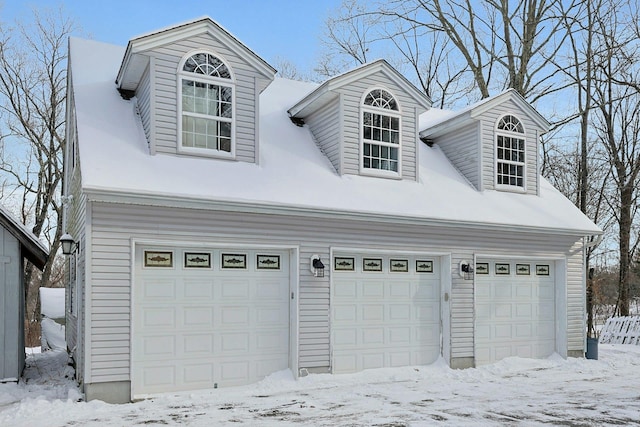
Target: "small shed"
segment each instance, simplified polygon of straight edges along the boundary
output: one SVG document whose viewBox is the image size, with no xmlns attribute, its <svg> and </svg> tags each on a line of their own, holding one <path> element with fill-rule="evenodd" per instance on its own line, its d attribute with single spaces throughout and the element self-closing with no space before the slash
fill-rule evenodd
<svg viewBox="0 0 640 427">
<path fill-rule="evenodd" d="M 43 269 L 48 256 L 48 249 L 28 229 L 11 215 L 4 207 L 0 205 L 0 316 L 2 321 L 0 328 L 0 382 L 17 381 L 21 375 L 25 362 L 24 314 L 25 309 L 24 292 L 24 260 L 28 258 L 38 269 Z"/>
</svg>

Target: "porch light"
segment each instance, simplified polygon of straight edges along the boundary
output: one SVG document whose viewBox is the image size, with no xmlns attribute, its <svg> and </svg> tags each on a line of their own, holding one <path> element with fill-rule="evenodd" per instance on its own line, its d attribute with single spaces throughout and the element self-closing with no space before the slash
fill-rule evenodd
<svg viewBox="0 0 640 427">
<path fill-rule="evenodd" d="M 459 269 L 460 269 L 459 274 L 464 280 L 473 280 L 474 272 L 474 268 L 470 261 L 464 260 L 460 262 Z"/>
<path fill-rule="evenodd" d="M 69 233 L 65 233 L 65 234 L 61 236 L 60 241 L 62 247 L 62 251 L 64 255 L 71 255 L 76 249 L 76 243 L 73 238 Z"/>
<path fill-rule="evenodd" d="M 321 255 L 315 254 L 311 256 L 310 261 L 310 270 L 313 274 L 314 277 L 324 277 L 324 269 L 325 267 L 320 258 L 320 256 Z"/>
</svg>

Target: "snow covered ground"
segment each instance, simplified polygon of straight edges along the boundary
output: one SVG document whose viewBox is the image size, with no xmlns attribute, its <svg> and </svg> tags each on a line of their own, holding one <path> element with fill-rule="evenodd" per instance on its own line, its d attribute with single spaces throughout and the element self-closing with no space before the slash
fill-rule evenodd
<svg viewBox="0 0 640 427">
<path fill-rule="evenodd" d="M 571 358 L 566 360 L 556 356 L 543 360 L 510 358 L 495 364 L 475 369 L 451 370 L 441 361 L 429 366 L 374 370 L 351 375 L 310 375 L 295 382 L 288 371 L 277 373 L 252 386 L 157 396 L 152 399 L 125 405 L 110 405 L 100 401 L 82 402 L 80 393 L 69 376 L 71 372 L 65 352 L 54 351 L 30 356 L 24 382 L 17 384 L 0 384 L 0 426 L 78 426 L 175 425 L 208 426 L 214 425 L 281 426 L 382 426 L 388 427 L 445 425 L 466 426 L 514 425 L 519 426 L 554 425 L 575 426 L 640 425 L 640 346 L 600 345 L 598 361 Z"/>
</svg>

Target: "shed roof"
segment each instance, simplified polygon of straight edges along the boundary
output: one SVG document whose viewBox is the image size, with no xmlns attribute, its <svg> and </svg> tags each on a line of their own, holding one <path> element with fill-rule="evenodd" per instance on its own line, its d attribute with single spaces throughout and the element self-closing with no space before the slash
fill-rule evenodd
<svg viewBox="0 0 640 427">
<path fill-rule="evenodd" d="M 42 270 L 48 258 L 49 252 L 45 245 L 29 230 L 8 211 L 4 206 L 0 205 L 0 224 L 12 234 L 20 243 L 23 249 L 24 256 L 38 268 Z"/>
</svg>

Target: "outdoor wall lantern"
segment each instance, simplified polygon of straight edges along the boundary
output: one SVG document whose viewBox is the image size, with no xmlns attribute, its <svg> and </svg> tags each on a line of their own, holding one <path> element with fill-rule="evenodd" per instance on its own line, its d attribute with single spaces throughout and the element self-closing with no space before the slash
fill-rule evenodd
<svg viewBox="0 0 640 427">
<path fill-rule="evenodd" d="M 324 277 L 324 269 L 325 267 L 320 258 L 320 256 L 321 255 L 315 254 L 311 256 L 310 261 L 310 270 L 313 274 L 314 277 Z"/>
<path fill-rule="evenodd" d="M 60 241 L 62 247 L 62 251 L 64 255 L 71 255 L 76 249 L 76 243 L 73 238 L 69 233 L 65 233 L 65 234 L 61 236 Z"/>
<path fill-rule="evenodd" d="M 459 265 L 459 275 L 465 280 L 473 280 L 474 272 L 474 268 L 470 261 L 466 260 L 462 260 Z"/>
</svg>

